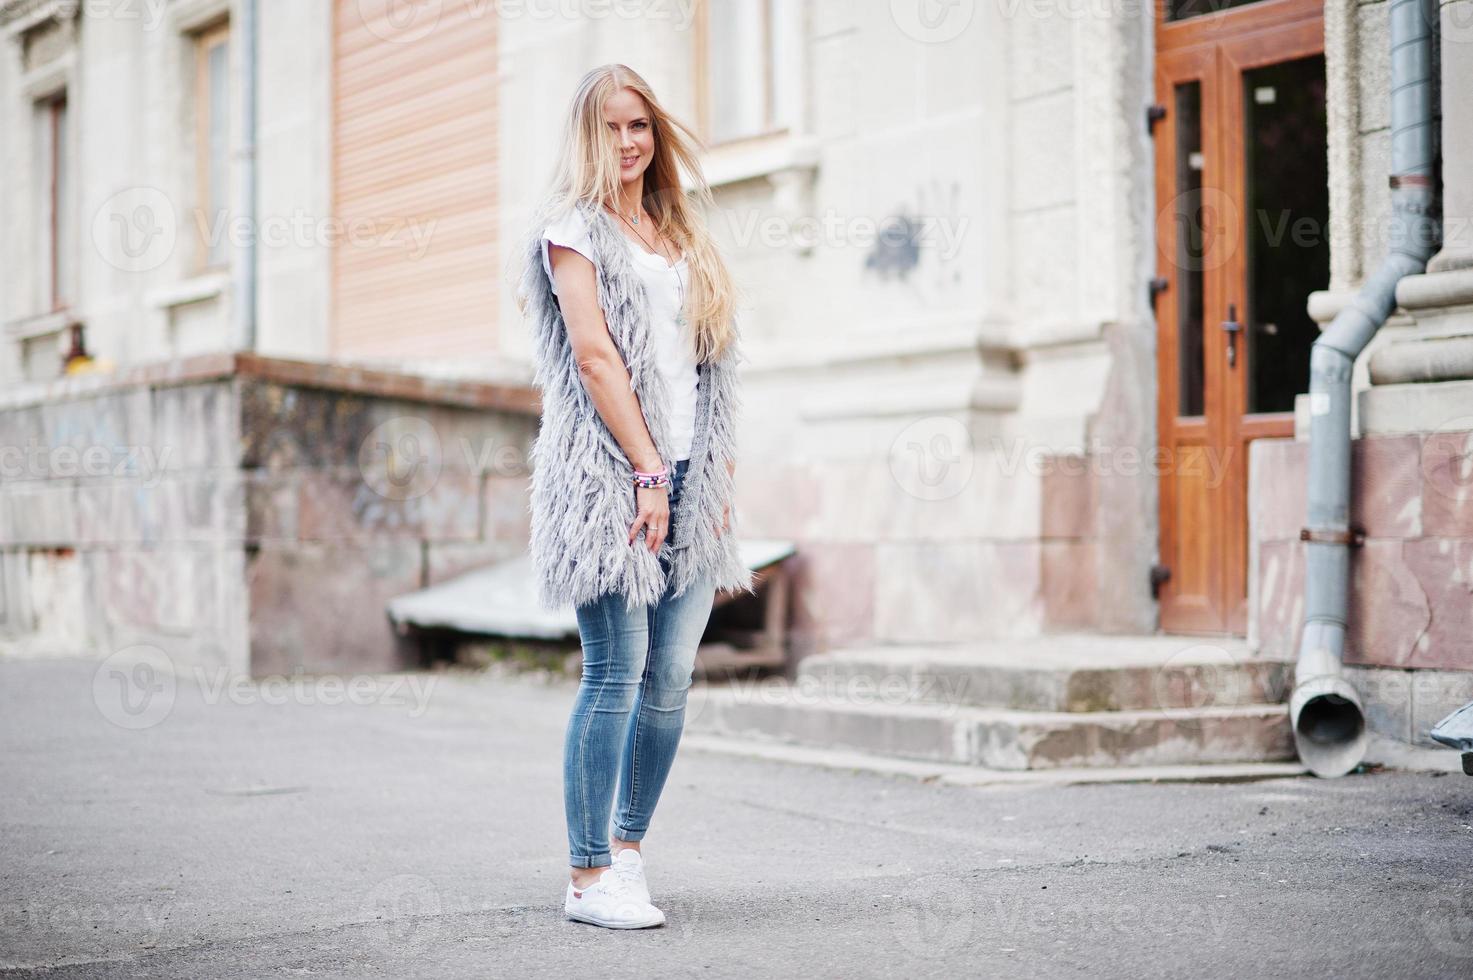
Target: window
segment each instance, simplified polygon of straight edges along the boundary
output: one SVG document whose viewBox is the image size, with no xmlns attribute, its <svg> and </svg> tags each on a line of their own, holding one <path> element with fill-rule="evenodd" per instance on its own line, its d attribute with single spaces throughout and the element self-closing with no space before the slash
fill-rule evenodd
<svg viewBox="0 0 1473 980">
<path fill-rule="evenodd" d="M 72 236 L 73 223 L 70 219 L 72 171 L 68 140 L 68 102 L 63 93 L 37 103 L 35 117 L 39 166 L 41 215 L 37 226 L 39 231 L 40 280 L 42 284 L 41 306 L 45 310 L 51 312 L 65 309 L 70 299 L 75 258 Z"/>
<path fill-rule="evenodd" d="M 796 126 L 798 90 L 795 63 L 802 5 L 785 0 L 706 0 L 701 9 L 699 68 L 702 127 L 708 141 L 714 144 L 780 132 Z"/>
<path fill-rule="evenodd" d="M 195 223 L 197 234 L 197 265 L 201 270 L 223 267 L 229 260 L 229 70 L 228 24 L 221 24 L 195 36 L 195 116 L 196 194 Z"/>
</svg>

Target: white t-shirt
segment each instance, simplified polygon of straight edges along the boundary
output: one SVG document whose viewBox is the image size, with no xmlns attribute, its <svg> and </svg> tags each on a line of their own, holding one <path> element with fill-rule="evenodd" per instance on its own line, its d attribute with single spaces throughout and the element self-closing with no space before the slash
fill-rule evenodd
<svg viewBox="0 0 1473 980">
<path fill-rule="evenodd" d="M 671 449 L 676 461 L 689 458 L 693 442 L 698 382 L 692 330 L 689 324 L 682 329 L 677 324 L 682 279 L 688 293 L 689 279 L 687 260 L 683 254 L 673 267 L 664 257 L 649 252 L 625 235 L 620 234 L 632 253 L 632 266 L 646 287 L 657 369 L 663 378 L 670 395 L 670 427 Z M 545 229 L 541 246 L 543 265 L 556 293 L 549 254 L 548 242 L 576 250 L 594 262 L 592 245 L 583 215 L 575 209 Z"/>
</svg>

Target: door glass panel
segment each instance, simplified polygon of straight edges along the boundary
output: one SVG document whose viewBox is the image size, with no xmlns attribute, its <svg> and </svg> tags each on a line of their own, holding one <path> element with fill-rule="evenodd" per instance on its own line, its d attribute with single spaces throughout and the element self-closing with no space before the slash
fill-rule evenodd
<svg viewBox="0 0 1473 980">
<path fill-rule="evenodd" d="M 1292 412 L 1295 394 L 1307 390 L 1311 347 L 1320 330 L 1305 310 L 1309 293 L 1329 285 L 1327 150 L 1324 57 L 1314 56 L 1244 72 L 1247 288 L 1244 337 L 1247 373 L 1247 412 Z"/>
<path fill-rule="evenodd" d="M 1166 21 L 1175 21 L 1210 14 L 1231 8 L 1250 4 L 1261 0 L 1166 0 Z"/>
<path fill-rule="evenodd" d="M 1202 193 L 1203 157 L 1201 135 L 1201 82 L 1193 81 L 1175 85 L 1175 189 L 1173 222 L 1175 233 L 1175 267 L 1179 416 L 1203 415 L 1203 349 L 1202 344 L 1204 264 L 1205 238 Z"/>
</svg>

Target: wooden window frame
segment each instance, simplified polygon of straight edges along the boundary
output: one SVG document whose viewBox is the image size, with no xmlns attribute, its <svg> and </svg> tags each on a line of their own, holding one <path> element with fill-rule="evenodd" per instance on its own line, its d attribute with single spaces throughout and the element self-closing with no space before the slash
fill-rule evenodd
<svg viewBox="0 0 1473 980">
<path fill-rule="evenodd" d="M 210 55 L 215 47 L 225 44 L 227 56 L 227 89 L 228 93 L 230 23 L 228 19 L 219 21 L 192 34 L 190 39 L 194 63 L 194 77 L 195 209 L 194 264 L 196 273 L 224 270 L 229 264 L 228 252 L 218 264 L 212 264 L 209 243 L 205 236 L 206 228 L 228 229 L 228 214 L 223 228 L 215 224 L 221 216 L 207 213 L 215 190 L 210 181 L 210 133 L 212 124 L 209 73 Z M 228 166 L 225 179 L 228 191 Z M 208 219 L 201 224 L 201 217 Z"/>
<path fill-rule="evenodd" d="M 67 147 L 67 134 L 64 120 L 68 107 L 67 93 L 64 89 L 54 95 L 42 100 L 37 108 L 43 115 L 43 138 L 47 141 L 45 202 L 46 210 L 43 232 L 46 236 L 44 254 L 48 269 L 49 296 L 45 297 L 44 305 L 52 312 L 64 311 L 69 306 L 62 278 L 62 243 L 65 197 L 69 189 L 61 185 L 61 161 Z"/>
<path fill-rule="evenodd" d="M 790 124 L 778 124 L 775 120 L 777 105 L 775 85 L 773 4 L 782 0 L 760 0 L 763 68 L 762 73 L 763 123 L 757 131 L 716 140 L 712 133 L 712 102 L 713 92 L 709 62 L 710 0 L 696 0 L 693 58 L 697 106 L 696 115 L 700 134 L 710 147 L 731 145 L 770 138 L 790 132 L 792 128 Z"/>
</svg>

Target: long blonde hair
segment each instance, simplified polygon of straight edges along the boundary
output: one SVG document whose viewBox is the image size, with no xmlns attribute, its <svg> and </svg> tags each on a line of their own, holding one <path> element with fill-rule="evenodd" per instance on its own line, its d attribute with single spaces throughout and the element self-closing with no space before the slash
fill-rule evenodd
<svg viewBox="0 0 1473 980">
<path fill-rule="evenodd" d="M 526 262 L 547 223 L 582 201 L 618 208 L 620 199 L 619 149 L 603 117 L 606 101 L 625 88 L 641 96 L 648 110 L 653 135 L 653 158 L 643 175 L 642 202 L 659 233 L 685 252 L 689 271 L 685 313 L 693 326 L 695 358 L 704 363 L 717 359 L 726 350 L 734 331 L 733 319 L 738 301 L 734 282 L 706 226 L 702 210 L 716 207 L 696 151 L 705 147 L 697 135 L 663 108 L 645 79 L 623 64 L 606 64 L 590 70 L 582 78 L 570 104 L 556 171 L 530 228 L 528 241 L 516 256 Z M 681 185 L 682 166 L 694 185 L 689 197 Z M 527 297 L 517 295 L 518 309 L 525 313 Z M 513 281 L 520 281 L 526 270 L 521 268 Z"/>
</svg>

